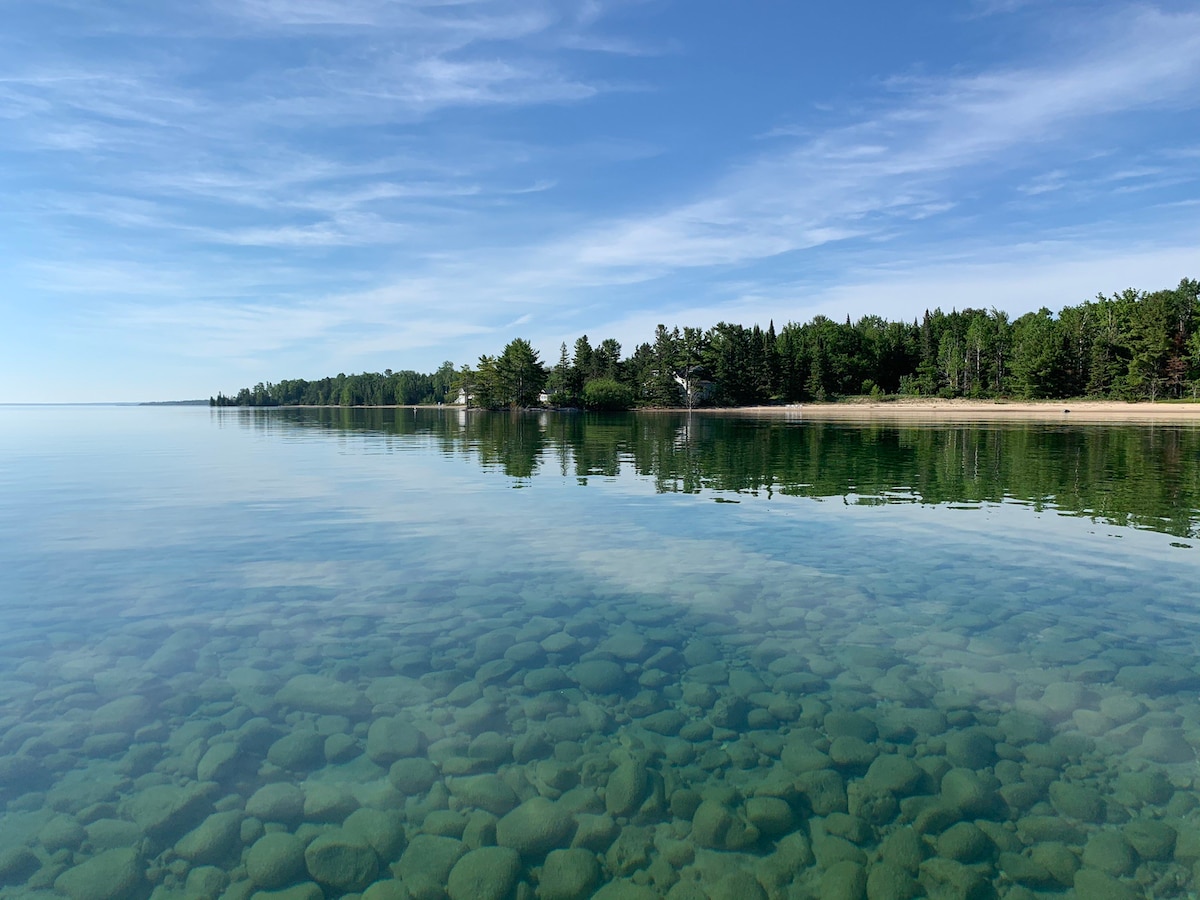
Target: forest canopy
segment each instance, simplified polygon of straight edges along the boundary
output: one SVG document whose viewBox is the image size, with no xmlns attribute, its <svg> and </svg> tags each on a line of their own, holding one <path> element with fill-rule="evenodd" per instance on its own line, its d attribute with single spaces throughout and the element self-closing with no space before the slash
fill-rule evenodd
<svg viewBox="0 0 1200 900">
<path fill-rule="evenodd" d="M 875 315 L 841 323 L 822 316 L 780 328 L 721 323 L 707 329 L 658 326 L 654 335 L 623 358 L 621 345 L 610 337 L 593 346 L 587 334 L 560 348 L 558 360 L 548 366 L 525 338 L 513 339 L 498 356 L 482 355 L 474 366 L 446 362 L 430 375 L 407 370 L 263 383 L 209 399 L 216 406 L 372 406 L 456 403 L 485 408 L 548 406 L 595 408 L 733 406 L 832 400 L 855 395 L 960 398 L 1091 398 L 1128 400 L 1195 399 L 1200 391 L 1200 281 L 1183 279 L 1176 288 L 1147 292 L 1132 289 L 1064 308 L 1056 315 L 1046 308 L 1013 319 L 997 309 L 935 310 L 912 322 L 889 321 Z"/>
</svg>

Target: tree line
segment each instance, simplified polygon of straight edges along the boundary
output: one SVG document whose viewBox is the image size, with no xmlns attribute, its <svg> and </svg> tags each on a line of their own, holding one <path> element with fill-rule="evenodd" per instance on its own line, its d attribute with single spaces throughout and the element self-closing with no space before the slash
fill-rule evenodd
<svg viewBox="0 0 1200 900">
<path fill-rule="evenodd" d="M 839 322 L 823 316 L 777 328 L 720 323 L 708 329 L 658 326 L 653 337 L 623 357 L 620 343 L 609 337 L 594 346 L 586 334 L 569 347 L 562 343 L 557 361 L 548 366 L 525 338 L 514 339 L 497 355 L 482 355 L 474 366 L 445 363 L 432 375 L 401 371 L 261 384 L 209 400 L 214 405 L 261 406 L 296 405 L 413 405 L 464 401 L 478 408 L 548 406 L 590 408 L 734 406 L 835 400 L 849 395 L 1045 399 L 1087 397 L 1130 401 L 1193 398 L 1200 392 L 1200 281 L 1183 279 L 1176 288 L 1148 292 L 1131 289 L 1064 308 L 1056 315 L 1046 307 L 1013 320 L 1003 311 L 966 308 L 947 313 L 938 308 L 911 322 L 889 321 L 875 315 Z"/>
</svg>

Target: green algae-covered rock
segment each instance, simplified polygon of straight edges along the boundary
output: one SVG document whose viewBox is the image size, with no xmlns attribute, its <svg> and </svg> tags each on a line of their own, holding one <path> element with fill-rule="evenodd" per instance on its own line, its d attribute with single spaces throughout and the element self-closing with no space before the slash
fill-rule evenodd
<svg viewBox="0 0 1200 900">
<path fill-rule="evenodd" d="M 104 817 L 88 824 L 85 831 L 92 850 L 97 851 L 122 848 L 132 846 L 144 839 L 145 834 L 135 823 L 124 820 Z"/>
<path fill-rule="evenodd" d="M 420 834 L 413 837 L 400 860 L 394 868 L 394 873 L 405 885 L 414 897 L 443 897 L 448 878 L 454 866 L 467 851 L 466 845 L 461 841 L 448 837 Z"/>
<path fill-rule="evenodd" d="M 648 730 L 664 736 L 676 736 L 688 721 L 687 717 L 677 709 L 668 709 L 648 715 L 640 720 L 640 724 Z"/>
<path fill-rule="evenodd" d="M 1082 857 L 1082 862 L 1085 867 L 1102 871 L 1113 876 L 1130 875 L 1137 864 L 1135 852 L 1121 832 L 1110 830 L 1103 830 L 1092 834 L 1086 843 Z"/>
<path fill-rule="evenodd" d="M 342 733 L 336 733 L 326 736 L 324 746 L 324 755 L 327 762 L 336 764 L 346 762 L 356 757 L 362 752 L 358 741 L 353 735 Z"/>
<path fill-rule="evenodd" d="M 795 826 L 795 817 L 791 808 L 785 800 L 775 797 L 752 797 L 745 802 L 746 819 L 763 834 L 772 837 L 787 833 Z"/>
<path fill-rule="evenodd" d="M 251 895 L 250 900 L 324 900 L 324 891 L 315 883 L 309 881 L 274 891 L 256 891 Z"/>
<path fill-rule="evenodd" d="M 1070 887 L 1073 883 L 1074 877 L 1080 866 L 1078 858 L 1067 845 L 1054 841 L 1037 844 L 1031 848 L 1030 856 L 1034 863 L 1042 867 L 1052 876 L 1056 883 L 1064 887 Z"/>
<path fill-rule="evenodd" d="M 946 742 L 946 756 L 953 766 L 974 769 L 981 769 L 993 764 L 996 760 L 996 743 L 987 732 L 980 728 L 968 728 L 952 733 Z"/>
<path fill-rule="evenodd" d="M 862 865 L 851 861 L 842 861 L 834 864 L 825 871 L 821 878 L 820 897 L 824 900 L 866 900 L 867 894 L 868 875 Z"/>
<path fill-rule="evenodd" d="M 858 737 L 849 735 L 843 735 L 834 739 L 830 746 L 829 755 L 834 764 L 841 768 L 854 769 L 862 769 L 868 767 L 878 754 L 878 749 L 872 744 L 865 741 Z"/>
<path fill-rule="evenodd" d="M 616 822 L 611 816 L 583 813 L 576 816 L 577 825 L 571 847 L 587 849 L 597 853 L 602 853 L 606 851 L 615 839 L 620 829 Z"/>
<path fill-rule="evenodd" d="M 1049 786 L 1050 800 L 1056 810 L 1062 815 L 1085 822 L 1094 823 L 1103 822 L 1105 814 L 1103 798 L 1097 790 L 1073 782 L 1057 781 Z"/>
<path fill-rule="evenodd" d="M 958 811 L 967 816 L 985 816 L 995 808 L 999 799 L 997 791 L 999 785 L 992 776 L 983 774 L 970 769 L 960 767 L 951 769 L 942 777 L 940 793 L 947 806 Z"/>
<path fill-rule="evenodd" d="M 0 852 L 0 886 L 21 884 L 41 868 L 41 863 L 36 854 L 26 847 L 15 847 Z"/>
<path fill-rule="evenodd" d="M 510 740 L 496 731 L 486 731 L 476 736 L 470 743 L 467 750 L 467 758 L 492 768 L 513 760 L 513 746 Z"/>
<path fill-rule="evenodd" d="M 867 857 L 864 851 L 846 838 L 829 833 L 823 828 L 818 826 L 813 828 L 812 843 L 812 851 L 817 863 L 820 868 L 827 869 L 838 863 L 845 862 L 853 862 L 859 865 L 866 865 Z"/>
<path fill-rule="evenodd" d="M 554 848 L 568 846 L 576 824 L 568 812 L 545 798 L 536 797 L 523 803 L 501 818 L 497 824 L 497 841 L 500 846 L 511 847 L 525 857 L 536 858 L 544 855 Z"/>
<path fill-rule="evenodd" d="M 450 900 L 507 900 L 515 888 L 521 868 L 520 855 L 513 849 L 505 847 L 485 847 L 467 852 L 455 864 L 448 877 L 447 887 Z"/>
<path fill-rule="evenodd" d="M 923 845 L 919 836 L 913 828 L 904 826 L 890 833 L 882 842 L 880 852 L 883 860 L 912 875 L 916 875 L 923 857 Z"/>
<path fill-rule="evenodd" d="M 795 783 L 797 788 L 807 799 L 815 815 L 823 816 L 833 812 L 848 812 L 848 800 L 844 782 L 840 774 L 831 770 L 825 769 L 806 772 L 798 776 Z"/>
<path fill-rule="evenodd" d="M 572 668 L 569 674 L 583 689 L 596 694 L 608 694 L 618 692 L 626 685 L 627 677 L 623 667 L 612 661 L 596 659 L 579 663 Z"/>
<path fill-rule="evenodd" d="M 1095 869 L 1081 868 L 1075 873 L 1073 884 L 1077 897 L 1089 900 L 1138 900 L 1142 895 L 1141 891 L 1123 883 L 1109 874 Z"/>
<path fill-rule="evenodd" d="M 354 686 L 325 677 L 312 674 L 301 674 L 290 679 L 275 695 L 276 702 L 285 707 L 318 714 L 343 715 L 354 718 L 369 712 L 370 705 L 365 696 Z"/>
<path fill-rule="evenodd" d="M 745 845 L 745 826 L 739 822 L 733 811 L 717 800 L 709 799 L 700 803 L 692 817 L 692 840 L 700 847 L 718 850 L 735 849 L 729 845 L 731 841 L 739 849 Z"/>
<path fill-rule="evenodd" d="M 147 788 L 132 796 L 126 807 L 127 815 L 150 837 L 159 841 L 171 843 L 200 822 L 210 810 L 208 787 L 198 784 L 193 784 L 186 787 L 179 787 L 172 785 L 156 785 Z"/>
<path fill-rule="evenodd" d="M 304 805 L 304 794 L 296 785 L 289 783 L 273 783 L 264 786 L 256 791 L 246 802 L 246 814 L 257 818 L 265 822 L 277 822 L 289 825 L 296 825 L 303 819 Z"/>
<path fill-rule="evenodd" d="M 1151 727 L 1143 735 L 1141 745 L 1134 751 L 1137 755 L 1156 762 L 1171 764 L 1190 763 L 1196 760 L 1196 750 L 1189 742 L 1182 731 L 1177 728 Z"/>
<path fill-rule="evenodd" d="M 1177 834 L 1174 828 L 1167 824 L 1156 820 L 1143 820 L 1130 821 L 1123 829 L 1124 836 L 1140 857 L 1147 860 L 1158 861 L 1169 859 L 1174 851 Z"/>
<path fill-rule="evenodd" d="M 244 817 L 240 811 L 230 811 L 212 814 L 198 826 L 179 840 L 175 846 L 175 852 L 181 857 L 197 865 L 214 865 L 223 861 L 239 847 L 242 821 Z"/>
<path fill-rule="evenodd" d="M 910 900 L 917 895 L 918 887 L 916 882 L 909 873 L 894 864 L 884 861 L 872 865 L 868 873 L 866 885 L 866 893 L 868 900 Z"/>
<path fill-rule="evenodd" d="M 311 781 L 304 782 L 303 791 L 305 796 L 304 809 L 304 819 L 310 822 L 340 823 L 358 808 L 359 804 L 349 784 L 339 782 Z"/>
<path fill-rule="evenodd" d="M 398 858 L 405 847 L 405 832 L 403 815 L 397 811 L 360 808 L 348 816 L 342 824 L 343 831 L 360 836 L 370 845 L 385 864 Z"/>
<path fill-rule="evenodd" d="M 320 834 L 305 849 L 304 858 L 307 869 L 313 880 L 325 887 L 343 893 L 361 891 L 375 880 L 379 871 L 379 858 L 370 843 L 361 835 L 340 828 Z"/>
<path fill-rule="evenodd" d="M 412 900 L 413 895 L 400 879 L 385 879 L 376 882 L 367 888 L 362 895 L 362 900 Z"/>
<path fill-rule="evenodd" d="M 786 768 L 793 773 L 799 775 L 830 768 L 833 762 L 828 755 L 812 746 L 806 741 L 794 741 L 784 745 L 781 752 L 781 761 Z"/>
<path fill-rule="evenodd" d="M 768 900 L 767 894 L 754 874 L 746 870 L 739 869 L 729 872 L 722 877 L 714 884 L 706 884 L 707 894 L 707 900 Z"/>
<path fill-rule="evenodd" d="M 375 720 L 369 727 L 366 744 L 366 755 L 372 761 L 382 766 L 389 766 L 398 759 L 418 756 L 422 752 L 425 741 L 424 735 L 410 722 L 397 717 L 386 717 Z"/>
<path fill-rule="evenodd" d="M 1056 881 L 1047 869 L 1029 856 L 1014 852 L 1003 852 L 999 854 L 998 865 L 1003 877 L 1009 881 L 1032 887 L 1050 887 L 1055 885 Z"/>
<path fill-rule="evenodd" d="M 267 759 L 273 764 L 289 771 L 304 771 L 317 768 L 325 763 L 324 748 L 325 740 L 323 736 L 313 730 L 298 730 L 289 733 L 280 738 L 271 745 L 267 753 Z"/>
<path fill-rule="evenodd" d="M 246 872 L 257 887 L 270 890 L 286 887 L 306 876 L 304 844 L 298 836 L 285 832 L 273 832 L 265 835 L 253 844 L 246 855 Z"/>
<path fill-rule="evenodd" d="M 604 858 L 606 869 L 611 875 L 619 877 L 630 875 L 649 866 L 653 849 L 653 829 L 645 826 L 627 826 L 619 831 L 615 840 L 608 849 Z"/>
<path fill-rule="evenodd" d="M 123 900 L 136 894 L 143 878 L 144 866 L 134 849 L 125 848 L 105 851 L 80 864 L 64 871 L 54 882 L 55 889 L 74 900 Z"/>
<path fill-rule="evenodd" d="M 1077 845 L 1083 843 L 1084 835 L 1078 826 L 1057 816 L 1025 816 L 1017 821 L 1017 831 L 1022 840 L 1029 844 L 1037 844 L 1048 842 Z"/>
<path fill-rule="evenodd" d="M 868 718 L 860 713 L 849 711 L 839 711 L 835 710 L 825 715 L 823 722 L 824 729 L 831 739 L 843 736 L 856 737 L 868 743 L 876 740 L 878 736 L 877 726 Z"/>
<path fill-rule="evenodd" d="M 387 778 L 395 788 L 406 796 L 414 796 L 424 793 L 438 780 L 440 774 L 436 766 L 429 760 L 423 757 L 401 758 L 391 765 Z"/>
<path fill-rule="evenodd" d="M 595 854 L 582 848 L 553 850 L 549 853 L 543 866 L 538 891 L 539 900 L 582 900 L 590 895 L 601 877 L 601 869 Z"/>
<path fill-rule="evenodd" d="M 242 760 L 238 746 L 231 741 L 225 741 L 211 746 L 200 759 L 197 768 L 197 778 L 201 781 L 213 781 L 220 782 L 229 779 L 237 772 Z"/>
<path fill-rule="evenodd" d="M 493 774 L 474 775 L 448 779 L 449 792 L 466 806 L 479 808 L 498 816 L 507 814 L 517 805 L 518 799 L 516 794 L 508 784 L 498 776 Z"/>
<path fill-rule="evenodd" d="M 229 884 L 229 876 L 220 868 L 213 866 L 200 866 L 190 870 L 187 875 L 185 886 L 185 891 L 189 898 L 195 898 L 205 900 L 217 900 Z"/>
<path fill-rule="evenodd" d="M 606 785 L 605 802 L 607 814 L 618 817 L 632 815 L 641 806 L 649 786 L 649 777 L 645 764 L 639 760 L 629 760 L 619 764 L 609 777 Z"/>
<path fill-rule="evenodd" d="M 59 850 L 65 849 L 73 851 L 78 850 L 87 836 L 85 829 L 77 820 L 69 816 L 59 815 L 47 822 L 39 831 L 37 837 L 38 841 L 47 852 L 53 853 Z"/>
<path fill-rule="evenodd" d="M 887 792 L 902 796 L 912 793 L 919 784 L 924 773 L 908 758 L 889 754 L 877 757 L 870 765 L 862 780 L 865 786 L 874 792 Z"/>
<path fill-rule="evenodd" d="M 990 855 L 994 849 L 992 843 L 979 827 L 970 822 L 958 822 L 937 837 L 937 850 L 939 855 L 965 863 L 977 862 Z"/>
<path fill-rule="evenodd" d="M 934 857 L 922 863 L 918 880 L 930 897 L 944 897 L 959 900 L 990 900 L 994 895 L 992 886 L 988 878 L 978 869 L 953 860 Z"/>
<path fill-rule="evenodd" d="M 1146 804 L 1157 805 L 1168 803 L 1174 791 L 1172 784 L 1161 771 L 1153 770 L 1135 772 L 1125 772 L 1117 776 L 1114 793 L 1118 800 L 1126 805 L 1139 806 Z"/>
</svg>

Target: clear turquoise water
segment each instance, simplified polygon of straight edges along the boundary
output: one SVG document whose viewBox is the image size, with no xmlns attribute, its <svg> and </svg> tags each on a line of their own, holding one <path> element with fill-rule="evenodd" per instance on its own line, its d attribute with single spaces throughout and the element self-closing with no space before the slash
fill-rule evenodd
<svg viewBox="0 0 1200 900">
<path fill-rule="evenodd" d="M 1194 428 L 1007 425 L 911 428 L 657 415 L 601 418 L 396 411 L 256 412 L 186 408 L 2 407 L 0 420 L 0 897 L 488 897 L 1194 897 L 1199 883 L 1200 601 L 1200 433 Z"/>
</svg>

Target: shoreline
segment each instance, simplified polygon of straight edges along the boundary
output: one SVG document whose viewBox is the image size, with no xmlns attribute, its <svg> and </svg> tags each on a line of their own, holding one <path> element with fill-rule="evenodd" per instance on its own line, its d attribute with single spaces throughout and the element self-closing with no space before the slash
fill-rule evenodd
<svg viewBox="0 0 1200 900">
<path fill-rule="evenodd" d="M 1125 423 L 1200 423 L 1200 403 L 1165 403 L 1081 400 L 1028 401 L 1012 400 L 977 400 L 905 397 L 884 401 L 861 399 L 836 402 L 734 407 L 703 407 L 690 410 L 672 407 L 654 407 L 635 409 L 630 412 L 711 415 L 748 415 L 803 420 L 895 420 L 932 423 L 1030 420 L 1086 424 Z M 431 409 L 467 411 L 467 407 L 447 404 L 442 406 L 421 405 L 337 406 L 213 407 L 219 409 Z M 530 406 L 525 412 L 559 411 Z"/>
<path fill-rule="evenodd" d="M 726 414 L 750 413 L 767 415 L 782 414 L 808 419 L 870 420 L 895 419 L 908 421 L 923 420 L 931 422 L 1032 420 L 1097 424 L 1129 422 L 1147 423 L 1162 422 L 1200 422 L 1200 403 L 1163 403 L 1083 400 L 1026 401 L 941 399 L 937 398 L 900 398 L 892 401 L 852 401 L 836 403 L 809 403 L 784 407 L 747 407 L 704 410 Z"/>
</svg>

